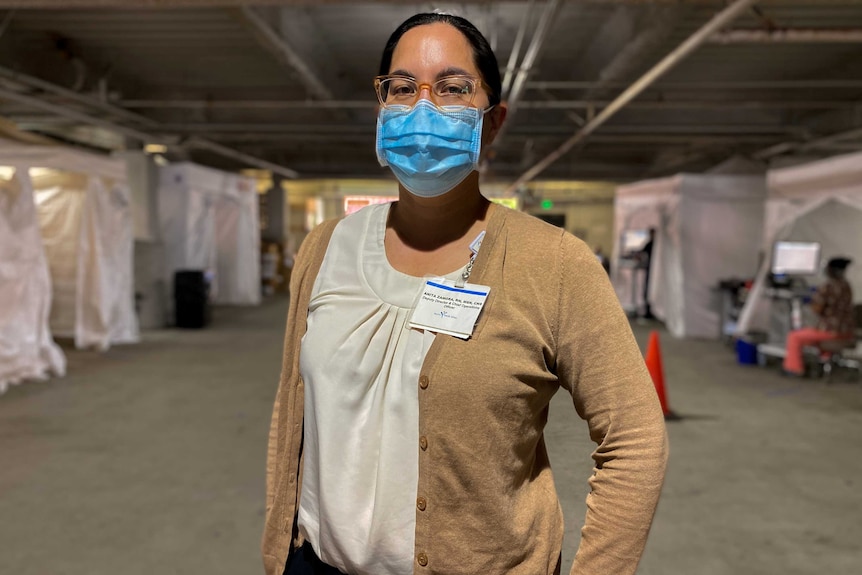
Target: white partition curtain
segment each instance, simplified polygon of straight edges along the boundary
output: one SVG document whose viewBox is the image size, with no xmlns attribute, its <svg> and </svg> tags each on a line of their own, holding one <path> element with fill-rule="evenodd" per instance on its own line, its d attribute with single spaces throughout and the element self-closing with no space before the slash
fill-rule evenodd
<svg viewBox="0 0 862 575">
<path fill-rule="evenodd" d="M 124 161 L 61 147 L 25 146 L 0 141 L 0 165 L 15 165 L 28 172 L 37 206 L 40 233 L 53 282 L 50 322 L 54 335 L 73 338 L 77 347 L 94 347 L 103 351 L 115 343 L 135 343 L 140 338 L 134 304 L 133 259 L 134 244 L 130 196 Z"/>
<path fill-rule="evenodd" d="M 167 283 L 172 289 L 174 273 L 179 270 L 202 270 L 210 279 L 211 300 L 217 304 L 256 305 L 261 299 L 258 203 L 254 181 L 248 178 L 188 163 L 181 163 L 162 168 L 160 176 L 159 201 L 159 218 L 167 256 Z M 172 293 L 167 300 L 172 302 Z"/>
<path fill-rule="evenodd" d="M 847 270 L 847 277 L 853 289 L 856 301 L 862 300 L 862 154 L 850 154 L 794 167 L 773 170 L 768 173 L 769 198 L 767 202 L 762 244 L 765 255 L 770 256 L 775 241 L 813 241 L 821 244 L 821 256 L 824 262 L 834 256 L 848 256 L 855 261 Z M 738 323 L 737 334 L 742 335 L 756 331 L 768 331 L 771 313 L 771 300 L 765 295 L 771 262 L 770 257 L 765 257 Z"/>
<path fill-rule="evenodd" d="M 224 193 L 216 204 L 215 213 L 215 228 L 217 251 L 217 303 L 244 305 L 261 303 L 259 207 L 255 186 L 247 178 L 230 178 Z"/>
<path fill-rule="evenodd" d="M 27 379 L 40 379 L 52 374 L 60 376 L 65 375 L 66 361 L 63 353 L 53 340 L 48 319 L 51 306 L 51 278 L 42 244 L 31 185 L 26 166 L 12 169 L 9 180 L 0 177 L 0 394 L 9 386 Z"/>
<path fill-rule="evenodd" d="M 620 243 L 625 231 L 655 228 L 656 234 L 651 264 L 649 299 L 653 313 L 665 323 L 672 334 L 678 337 L 718 338 L 721 334 L 719 281 L 730 277 L 749 277 L 756 272 L 764 210 L 765 180 L 762 176 L 696 175 L 683 174 L 670 178 L 640 182 L 618 188 L 615 203 L 615 232 L 617 241 L 612 260 L 612 279 L 619 298 L 625 308 L 640 302 L 641 272 L 621 265 Z"/>
</svg>

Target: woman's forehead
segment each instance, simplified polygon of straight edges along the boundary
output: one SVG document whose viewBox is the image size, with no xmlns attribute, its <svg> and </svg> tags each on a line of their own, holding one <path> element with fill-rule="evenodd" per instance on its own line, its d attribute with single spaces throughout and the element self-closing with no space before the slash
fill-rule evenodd
<svg viewBox="0 0 862 575">
<path fill-rule="evenodd" d="M 441 71 L 460 70 L 474 76 L 478 73 L 474 60 L 472 47 L 466 37 L 454 27 L 443 23 L 434 23 L 413 28 L 405 33 L 399 41 L 393 53 L 390 73 L 406 72 L 415 77 L 430 75 L 436 77 Z"/>
</svg>

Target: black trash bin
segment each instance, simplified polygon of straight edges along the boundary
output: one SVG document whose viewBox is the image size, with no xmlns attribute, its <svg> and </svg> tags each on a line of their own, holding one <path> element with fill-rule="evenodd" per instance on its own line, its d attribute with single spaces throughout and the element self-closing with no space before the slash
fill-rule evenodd
<svg viewBox="0 0 862 575">
<path fill-rule="evenodd" d="M 181 328 L 190 328 L 197 329 L 205 327 L 209 322 L 210 318 L 209 297 L 209 284 L 204 271 L 200 270 L 181 270 L 174 273 L 174 285 L 175 326 Z"/>
</svg>

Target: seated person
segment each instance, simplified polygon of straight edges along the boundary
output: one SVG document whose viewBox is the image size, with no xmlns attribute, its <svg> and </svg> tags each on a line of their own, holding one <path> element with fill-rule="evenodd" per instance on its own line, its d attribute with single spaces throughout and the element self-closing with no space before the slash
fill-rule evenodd
<svg viewBox="0 0 862 575">
<path fill-rule="evenodd" d="M 826 268 L 827 280 L 817 290 L 812 298 L 811 308 L 818 316 L 818 328 L 804 328 L 792 331 L 788 335 L 786 345 L 786 354 L 783 364 L 784 373 L 801 376 L 804 372 L 802 351 L 805 346 L 816 345 L 825 341 L 843 339 L 853 340 L 854 336 L 854 318 L 852 289 L 845 278 L 845 271 L 851 260 L 839 257 L 830 259 Z"/>
</svg>

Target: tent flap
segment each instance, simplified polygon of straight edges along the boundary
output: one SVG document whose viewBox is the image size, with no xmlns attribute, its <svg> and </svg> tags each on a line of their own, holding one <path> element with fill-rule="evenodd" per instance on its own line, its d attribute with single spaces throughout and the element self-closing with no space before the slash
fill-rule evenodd
<svg viewBox="0 0 862 575">
<path fill-rule="evenodd" d="M 66 361 L 63 352 L 53 341 L 48 319 L 51 305 L 51 279 L 42 245 L 30 180 L 26 169 L 16 169 L 9 181 L 0 179 L 0 394 L 9 386 L 27 379 L 40 379 L 52 374 L 60 376 L 65 375 Z"/>
<path fill-rule="evenodd" d="M 103 351 L 113 344 L 136 342 L 139 336 L 133 285 L 133 231 L 126 162 L 118 158 L 98 155 L 59 146 L 29 146 L 0 141 L 0 165 L 15 166 L 28 174 L 37 208 L 39 230 L 53 285 L 50 309 L 50 325 L 55 336 L 74 338 L 77 347 L 95 347 Z"/>
</svg>

